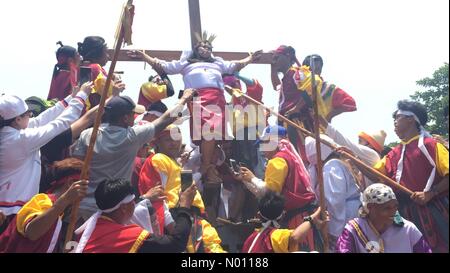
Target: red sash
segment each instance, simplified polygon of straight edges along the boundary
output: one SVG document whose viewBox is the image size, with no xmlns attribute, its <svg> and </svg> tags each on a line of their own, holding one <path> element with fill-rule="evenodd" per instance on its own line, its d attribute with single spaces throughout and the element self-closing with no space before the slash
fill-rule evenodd
<svg viewBox="0 0 450 273">
<path fill-rule="evenodd" d="M 250 253 L 274 253 L 274 252 L 271 241 L 271 235 L 275 228 L 271 227 L 267 227 L 261 234 L 255 243 Z M 255 240 L 259 233 L 258 231 L 255 231 L 247 238 L 244 244 L 242 251 L 242 253 L 249 253 L 250 248 Z"/>
<path fill-rule="evenodd" d="M 143 241 L 148 238 L 150 234 L 146 232 L 140 227 L 136 225 L 122 225 L 104 217 L 100 217 L 97 222 L 95 229 L 90 238 L 83 252 L 84 253 L 122 253 L 137 252 Z"/>
<path fill-rule="evenodd" d="M 309 177 L 303 170 L 305 169 L 296 165 L 290 155 L 285 152 L 281 151 L 274 156 L 276 157 L 284 159 L 288 165 L 288 175 L 286 179 L 282 189 L 282 193 L 286 200 L 285 205 L 286 210 L 290 210 L 304 207 L 309 204 L 315 200 L 315 194 L 307 189 L 310 185 Z"/>
<path fill-rule="evenodd" d="M 49 248 L 52 239 L 57 225 L 57 221 L 52 225 L 47 232 L 38 239 L 33 241 L 25 237 L 17 231 L 17 216 L 14 216 L 13 220 L 12 220 L 7 228 L 0 236 L 0 253 L 46 253 Z M 56 197 L 53 195 L 49 195 L 49 197 L 53 203 L 56 201 Z"/>
<path fill-rule="evenodd" d="M 152 159 L 155 153 L 147 158 L 143 166 L 140 173 L 138 185 L 140 195 L 147 193 L 150 189 L 162 184 L 160 175 L 159 174 L 152 164 Z M 163 201 L 152 201 L 152 205 L 155 210 L 160 226 L 160 230 L 161 234 L 164 234 L 165 219 L 164 214 L 165 216 L 164 209 L 164 205 Z"/>
</svg>

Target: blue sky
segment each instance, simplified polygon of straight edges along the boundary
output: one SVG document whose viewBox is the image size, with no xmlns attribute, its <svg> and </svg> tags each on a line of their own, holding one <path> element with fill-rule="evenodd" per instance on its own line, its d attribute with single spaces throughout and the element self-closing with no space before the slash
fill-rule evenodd
<svg viewBox="0 0 450 273">
<path fill-rule="evenodd" d="M 327 0 L 302 1 L 296 0 L 230 0 L 224 1 L 200 0 L 203 29 L 219 35 L 214 44 L 217 51 L 254 51 L 260 49 L 268 52 L 281 44 L 287 44 L 296 48 L 299 60 L 312 53 L 321 54 L 324 60 L 323 76 L 326 80 L 340 86 L 357 100 L 358 112 L 340 115 L 332 123 L 345 134 L 356 139 L 357 131 L 385 129 L 388 134 L 387 142 L 396 141 L 391 114 L 395 109 L 398 100 L 407 98 L 417 90 L 416 81 L 429 76 L 445 62 L 449 62 L 449 0 L 383 0 L 371 1 L 341 0 L 337 1 Z M 101 35 L 112 47 L 117 23 L 124 0 L 96 0 L 60 1 L 42 0 L 38 1 L 24 0 L 2 1 L 0 60 L 0 91 L 19 95 L 24 98 L 34 95 L 42 97 L 47 96 L 55 58 L 56 42 L 60 40 L 73 47 L 87 35 Z M 187 0 L 167 0 L 163 1 L 135 0 L 136 13 L 133 31 L 134 48 L 178 50 L 188 49 L 190 44 Z M 144 63 L 119 63 L 117 69 L 125 72 L 123 78 L 127 85 L 126 94 L 137 100 L 140 85 L 153 73 L 148 65 L 144 71 Z M 278 93 L 273 90 L 270 81 L 270 67 L 262 65 L 252 65 L 242 71 L 244 75 L 259 79 L 265 88 L 263 101 L 270 106 L 278 105 Z M 176 90 L 184 88 L 180 77 L 176 75 L 173 80 Z M 170 105 L 175 98 L 165 101 Z"/>
</svg>

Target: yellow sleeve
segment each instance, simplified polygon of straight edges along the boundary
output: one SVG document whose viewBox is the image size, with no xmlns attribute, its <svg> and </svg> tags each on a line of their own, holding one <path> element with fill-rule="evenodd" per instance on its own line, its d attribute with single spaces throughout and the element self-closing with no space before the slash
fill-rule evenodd
<svg viewBox="0 0 450 273">
<path fill-rule="evenodd" d="M 445 147 L 445 146 L 440 143 L 437 143 L 436 152 L 436 160 L 435 158 L 438 173 L 443 177 L 449 174 L 449 155 L 448 151 Z"/>
<path fill-rule="evenodd" d="M 202 238 L 206 254 L 207 253 L 225 253 L 227 252 L 222 249 L 221 245 L 221 240 L 215 228 L 211 226 L 211 224 L 205 220 L 201 220 L 202 226 Z"/>
<path fill-rule="evenodd" d="M 171 159 L 163 154 L 157 154 L 152 157 L 152 164 L 155 169 L 159 172 L 167 176 L 166 188 L 165 186 L 164 191 L 168 199 L 167 204 L 169 208 L 174 208 L 177 204 L 179 200 L 179 196 L 181 188 L 181 181 L 180 174 L 175 173 L 182 169 Z M 201 196 L 198 190 L 191 205 L 199 208 L 202 213 L 205 213 L 205 208 L 204 203 Z"/>
<path fill-rule="evenodd" d="M 285 180 L 288 174 L 288 166 L 285 160 L 281 158 L 274 158 L 269 161 L 267 165 L 265 176 L 266 187 L 270 190 L 275 191 L 273 192 L 281 193 L 283 187 L 285 182 Z"/>
<path fill-rule="evenodd" d="M 17 214 L 16 222 L 17 230 L 21 235 L 25 236 L 25 230 L 26 226 L 29 222 L 33 218 L 42 214 L 54 205 L 50 199 L 47 194 L 36 194 L 30 201 L 25 204 Z"/>
<path fill-rule="evenodd" d="M 373 168 L 386 175 L 386 156 L 383 158 L 374 165 Z"/>
<path fill-rule="evenodd" d="M 161 174 L 165 176 L 167 180 L 164 187 L 164 192 L 167 197 L 167 204 L 169 208 L 173 208 L 177 205 L 179 198 L 179 186 L 179 182 L 173 181 L 174 175 L 170 172 L 173 172 L 172 163 L 170 159 L 165 154 L 158 153 L 152 157 L 152 164 L 156 171 Z"/>
<path fill-rule="evenodd" d="M 273 249 L 275 253 L 288 253 L 289 251 L 289 240 L 293 230 L 283 229 L 277 229 L 272 232 L 271 237 L 271 242 Z"/>
<path fill-rule="evenodd" d="M 149 100 L 149 101 L 153 103 L 161 100 L 167 98 L 167 86 L 165 85 L 160 85 L 153 82 L 148 82 L 144 84 L 143 84 L 141 88 L 141 91 L 145 98 Z"/>
<path fill-rule="evenodd" d="M 152 158 L 152 164 L 155 169 L 156 170 L 165 174 L 166 175 L 168 175 L 170 172 L 170 161 L 167 157 L 166 155 L 159 153 L 157 154 L 155 154 Z"/>
<path fill-rule="evenodd" d="M 92 92 L 94 93 L 98 93 L 102 95 L 105 85 L 106 85 L 107 77 L 106 77 L 101 73 L 99 73 L 97 77 L 94 81 L 94 88 Z M 109 98 L 112 94 L 113 89 L 113 85 L 111 82 L 107 95 L 108 93 L 108 96 Z"/>
<path fill-rule="evenodd" d="M 197 192 L 192 203 L 192 206 L 196 207 L 200 209 L 201 213 L 204 213 L 205 211 L 205 206 L 200 193 L 198 190 Z"/>
</svg>

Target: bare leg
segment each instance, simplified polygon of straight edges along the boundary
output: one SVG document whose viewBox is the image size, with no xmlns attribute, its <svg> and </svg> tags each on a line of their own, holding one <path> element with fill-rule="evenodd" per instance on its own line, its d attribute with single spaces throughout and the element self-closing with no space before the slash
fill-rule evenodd
<svg viewBox="0 0 450 273">
<path fill-rule="evenodd" d="M 204 187 L 203 194 L 203 198 L 205 203 L 205 207 L 208 217 L 208 221 L 214 226 L 216 225 L 216 221 L 219 201 L 220 195 L 220 191 L 222 179 L 220 177 L 215 165 L 212 161 L 214 156 L 215 146 L 216 143 L 215 140 L 209 141 L 202 140 L 201 147 L 202 165 L 201 170 L 203 178 L 202 178 Z"/>
<path fill-rule="evenodd" d="M 215 140 L 207 141 L 203 140 L 201 144 L 201 152 L 202 162 L 201 171 L 203 175 L 204 173 L 203 179 L 204 183 L 218 183 L 222 182 L 222 180 L 219 176 L 219 174 L 214 163 L 212 161 L 214 153 L 216 141 Z"/>
</svg>

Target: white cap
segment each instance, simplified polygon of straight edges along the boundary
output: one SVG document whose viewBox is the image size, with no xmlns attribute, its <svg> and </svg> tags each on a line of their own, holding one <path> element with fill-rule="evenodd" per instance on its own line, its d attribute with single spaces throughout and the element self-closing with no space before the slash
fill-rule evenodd
<svg viewBox="0 0 450 273">
<path fill-rule="evenodd" d="M 9 120 L 19 116 L 23 114 L 28 111 L 28 106 L 25 102 L 25 101 L 20 98 L 16 96 L 7 95 L 4 95 L 0 96 L 0 116 L 5 120 Z"/>
</svg>

